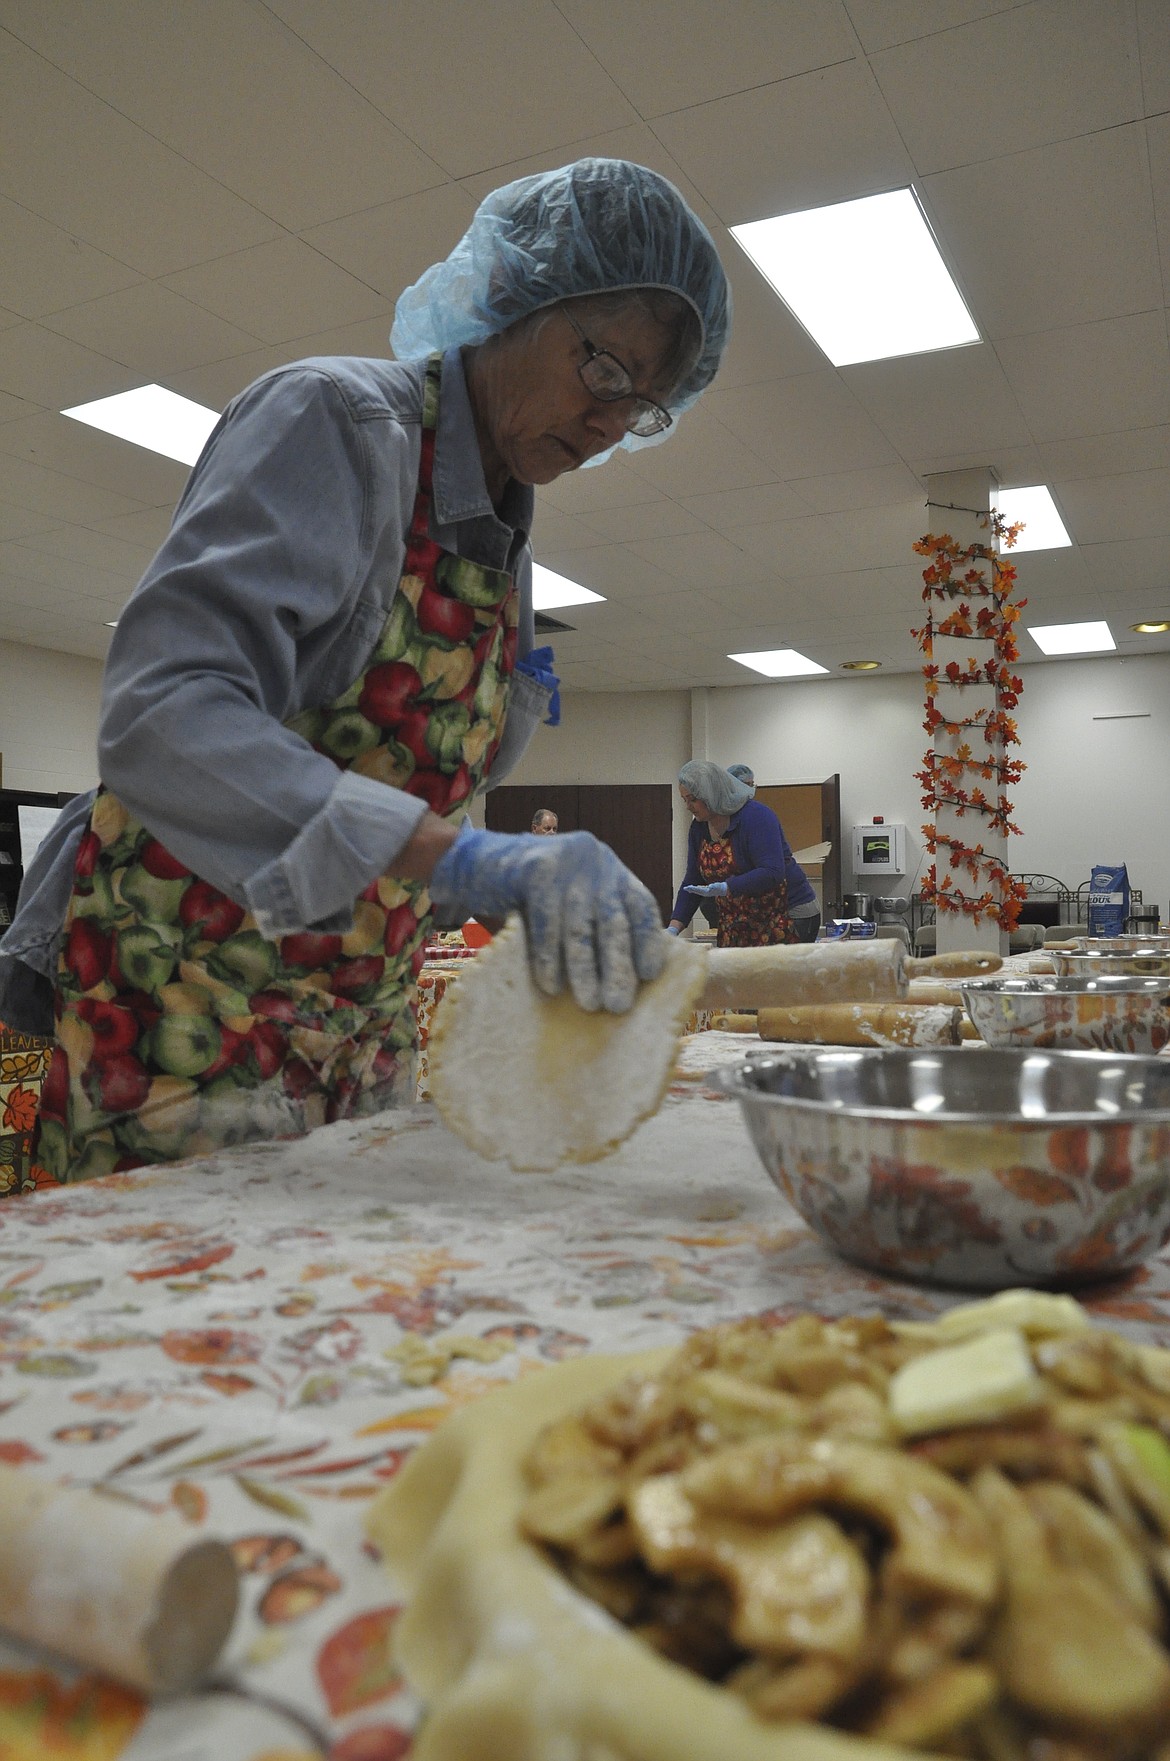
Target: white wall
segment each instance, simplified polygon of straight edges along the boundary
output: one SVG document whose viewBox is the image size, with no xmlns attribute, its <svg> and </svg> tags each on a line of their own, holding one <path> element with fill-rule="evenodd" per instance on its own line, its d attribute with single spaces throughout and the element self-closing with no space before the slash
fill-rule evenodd
<svg viewBox="0 0 1170 1761">
<path fill-rule="evenodd" d="M 96 740 L 103 663 L 96 660 L 0 640 L 0 750 L 4 788 L 50 792 L 86 790 L 97 783 Z"/>
<path fill-rule="evenodd" d="M 518 784 L 672 782 L 692 751 L 692 727 L 707 729 L 707 754 L 718 763 L 748 762 L 762 783 L 808 782 L 840 773 L 843 829 L 878 815 L 907 824 L 908 888 L 920 864 L 922 811 L 914 775 L 925 750 L 920 679 L 907 674 L 713 689 L 702 692 L 564 693 L 561 727 L 540 729 L 512 781 Z M 1022 834 L 1008 843 L 1013 870 L 1053 873 L 1075 887 L 1096 861 L 1126 861 L 1132 882 L 1170 918 L 1170 654 L 1144 656 L 1060 661 L 1023 667 L 1025 689 L 1019 706 L 1020 754 L 1029 768 L 1013 793 Z M 86 789 L 96 781 L 95 749 L 101 674 L 99 661 L 0 641 L 0 745 L 4 787 L 49 791 Z M 676 880 L 682 873 L 688 818 L 676 801 L 674 859 Z M 1119 714 L 1143 719 L 1094 720 Z"/>
<path fill-rule="evenodd" d="M 691 755 L 750 764 L 762 784 L 813 781 L 840 773 L 843 831 L 878 814 L 907 825 L 908 872 L 902 885 L 909 891 L 922 859 L 920 788 L 914 777 L 925 751 L 921 682 L 916 673 L 712 689 L 694 694 L 694 727 L 707 726 L 707 753 L 693 752 L 688 693 L 565 694 L 565 715 L 560 730 L 542 729 L 513 780 L 520 783 L 669 781 Z M 1013 794 L 1022 835 L 1009 841 L 1009 862 L 1014 871 L 1052 873 L 1073 887 L 1087 878 L 1093 861 L 1126 861 L 1132 884 L 1170 917 L 1170 654 L 1048 662 L 1021 668 L 1025 688 L 1017 711 L 1023 759 L 1029 768 Z M 675 823 L 675 871 L 678 878 L 685 849 L 686 817 L 678 810 Z M 1094 720 L 1096 716 L 1138 713 L 1150 719 Z M 871 877 L 861 890 L 876 890 Z"/>
</svg>

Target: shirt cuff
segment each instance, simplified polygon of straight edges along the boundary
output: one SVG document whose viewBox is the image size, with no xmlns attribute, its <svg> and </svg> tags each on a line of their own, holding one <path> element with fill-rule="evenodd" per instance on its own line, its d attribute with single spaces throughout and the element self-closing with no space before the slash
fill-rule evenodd
<svg viewBox="0 0 1170 1761">
<path fill-rule="evenodd" d="M 261 933 L 270 939 L 308 929 L 342 934 L 353 925 L 353 905 L 371 881 L 383 873 L 406 844 L 428 810 L 426 802 L 352 771 L 341 773 L 326 805 L 305 824 L 284 852 L 244 883 L 244 897 Z"/>
</svg>

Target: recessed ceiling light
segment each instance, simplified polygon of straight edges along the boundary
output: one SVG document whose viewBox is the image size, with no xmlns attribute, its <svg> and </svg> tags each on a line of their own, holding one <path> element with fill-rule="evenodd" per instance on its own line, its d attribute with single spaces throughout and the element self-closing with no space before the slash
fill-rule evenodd
<svg viewBox="0 0 1170 1761">
<path fill-rule="evenodd" d="M 62 410 L 62 414 L 188 465 L 195 463 L 219 417 L 217 412 L 153 383 L 121 394 Z"/>
<path fill-rule="evenodd" d="M 118 620 L 105 620 L 105 627 L 114 628 L 118 627 Z"/>
<path fill-rule="evenodd" d="M 605 597 L 539 564 L 533 563 L 533 608 L 541 611 L 594 602 L 605 602 Z"/>
<path fill-rule="evenodd" d="M 1024 522 L 1024 529 L 1009 554 L 1014 555 L 1022 552 L 1070 546 L 1072 542 L 1046 486 L 1039 485 L 1010 489 L 1000 489 L 996 492 L 995 505 L 1002 519 L 1009 525 L 1019 521 Z"/>
<path fill-rule="evenodd" d="M 787 649 L 731 654 L 726 657 L 770 678 L 793 677 L 828 673 L 827 668 L 791 649 Z"/>
<path fill-rule="evenodd" d="M 1106 621 L 1090 621 L 1047 626 L 1028 626 L 1028 633 L 1046 655 L 1063 655 L 1115 650 L 1116 644 Z"/>
<path fill-rule="evenodd" d="M 1170 620 L 1137 622 L 1129 627 L 1135 633 L 1150 635 L 1170 632 Z"/>
<path fill-rule="evenodd" d="M 738 242 L 835 366 L 974 344 L 982 339 L 940 255 L 931 230 L 912 189 L 904 189 L 731 227 Z"/>
<path fill-rule="evenodd" d="M 840 663 L 841 670 L 852 670 L 863 671 L 880 669 L 882 662 L 875 660 L 858 660 Z"/>
</svg>

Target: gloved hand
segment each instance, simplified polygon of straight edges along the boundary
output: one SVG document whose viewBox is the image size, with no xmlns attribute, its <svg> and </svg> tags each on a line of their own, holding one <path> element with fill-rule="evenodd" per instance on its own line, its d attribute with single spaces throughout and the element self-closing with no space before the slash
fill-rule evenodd
<svg viewBox="0 0 1170 1761">
<path fill-rule="evenodd" d="M 622 1013 L 632 1007 L 638 984 L 656 977 L 664 965 L 666 950 L 657 903 L 646 887 L 594 835 L 581 831 L 549 837 L 532 834 L 512 835 L 474 829 L 466 821 L 460 835 L 437 862 L 428 884 L 432 902 L 446 914 L 504 917 L 509 911 L 520 910 L 525 920 L 533 976 L 540 991 L 555 996 L 568 985 L 581 1008 Z"/>
<path fill-rule="evenodd" d="M 552 670 L 555 663 L 554 651 L 550 645 L 532 649 L 528 655 L 515 663 L 515 671 L 526 674 L 551 690 L 545 725 L 559 726 L 561 711 L 559 692 L 560 678 Z"/>
<path fill-rule="evenodd" d="M 673 936 L 679 936 L 682 932 L 681 926 L 673 923 L 667 925 L 667 933 Z"/>
<path fill-rule="evenodd" d="M 718 881 L 704 885 L 690 885 L 683 888 L 686 892 L 699 897 L 711 898 L 728 896 L 729 888 L 727 881 Z"/>
</svg>

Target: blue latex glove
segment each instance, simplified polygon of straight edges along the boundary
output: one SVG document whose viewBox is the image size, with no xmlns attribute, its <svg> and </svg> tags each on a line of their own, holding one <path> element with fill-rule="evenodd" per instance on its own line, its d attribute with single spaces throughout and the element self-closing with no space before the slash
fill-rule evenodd
<svg viewBox="0 0 1170 1761">
<path fill-rule="evenodd" d="M 718 881 L 704 885 L 691 885 L 684 887 L 685 891 L 698 897 L 713 898 L 728 896 L 729 888 L 727 881 Z"/>
<path fill-rule="evenodd" d="M 678 936 L 682 934 L 681 926 L 674 924 L 669 924 L 667 927 L 667 933 L 673 936 Z"/>
<path fill-rule="evenodd" d="M 558 726 L 560 721 L 559 677 L 553 672 L 554 654 L 552 647 L 546 645 L 531 650 L 527 656 L 515 663 L 515 670 L 531 677 L 537 682 L 551 689 L 552 695 L 549 702 L 545 725 Z"/>
<path fill-rule="evenodd" d="M 458 837 L 436 864 L 428 884 L 431 899 L 449 921 L 474 916 L 502 917 L 515 910 L 524 916 L 533 975 L 539 990 L 554 996 L 568 985 L 581 1008 L 622 1013 L 632 1007 L 639 984 L 659 975 L 667 954 L 658 908 L 648 889 L 592 834 L 579 831 L 553 837 L 474 830 L 466 821 Z"/>
</svg>

